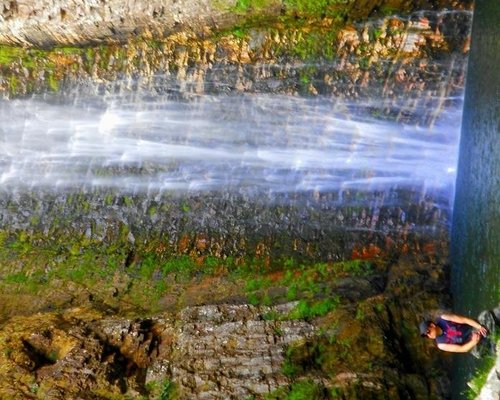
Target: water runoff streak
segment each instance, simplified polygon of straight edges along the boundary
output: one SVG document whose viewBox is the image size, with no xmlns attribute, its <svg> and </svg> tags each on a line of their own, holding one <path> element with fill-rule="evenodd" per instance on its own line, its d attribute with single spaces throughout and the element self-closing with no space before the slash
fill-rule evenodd
<svg viewBox="0 0 500 400">
<path fill-rule="evenodd" d="M 86 191 L 98 188 L 111 188 L 125 193 L 231 191 L 257 196 L 293 192 L 341 192 L 348 189 L 385 190 L 392 188 L 419 188 L 424 191 L 446 190 L 451 200 L 455 174 L 461 109 L 459 105 L 443 111 L 439 120 L 430 128 L 375 118 L 373 110 L 383 106 L 375 100 L 353 103 L 329 97 L 307 97 L 263 94 L 223 95 L 199 95 L 188 102 L 157 97 L 142 101 L 132 101 L 126 96 L 77 98 L 70 103 L 53 100 L 22 99 L 0 102 L 0 182 L 2 191 L 17 192 L 27 190 Z"/>
</svg>

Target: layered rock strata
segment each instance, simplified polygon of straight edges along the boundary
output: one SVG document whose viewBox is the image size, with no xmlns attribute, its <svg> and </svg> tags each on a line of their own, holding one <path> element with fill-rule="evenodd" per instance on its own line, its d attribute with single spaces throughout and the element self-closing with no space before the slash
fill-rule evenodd
<svg viewBox="0 0 500 400">
<path fill-rule="evenodd" d="M 412 11 L 424 7 L 436 9 L 450 7 L 468 8 L 472 4 L 470 0 L 454 1 L 446 0 L 414 1 L 409 8 L 407 1 L 393 1 L 389 7 L 381 0 L 359 1 L 342 1 L 332 2 L 329 6 L 303 3 L 298 5 L 294 2 L 275 0 L 267 0 L 256 2 L 239 2 L 235 0 L 220 0 L 216 1 L 198 0 L 183 0 L 125 1 L 121 0 L 83 1 L 66 0 L 48 1 L 16 0 L 1 0 L 0 5 L 0 43 L 17 45 L 32 46 L 78 45 L 108 41 L 119 41 L 136 36 L 160 38 L 172 33 L 185 30 L 201 33 L 209 29 L 219 29 L 244 21 L 250 16 L 268 17 L 277 16 L 284 13 L 309 15 L 315 13 L 320 15 L 325 12 L 337 11 L 352 18 L 363 18 L 392 10 Z"/>
<path fill-rule="evenodd" d="M 304 319 L 293 317 L 297 303 L 280 303 L 270 306 L 255 306 L 227 301 L 212 305 L 208 297 L 195 306 L 150 317 L 120 318 L 86 307 L 14 317 L 4 322 L 0 330 L 0 397 L 8 399 L 42 398 L 52 400 L 90 398 L 158 398 L 161 393 L 183 399 L 240 399 L 252 396 L 260 400 L 271 392 L 277 398 L 284 398 L 298 387 L 312 387 L 318 399 L 329 399 L 332 393 L 351 399 L 365 399 L 448 398 L 447 358 L 418 336 L 418 321 L 430 310 L 445 306 L 448 301 L 443 266 L 419 261 L 410 256 L 388 266 L 383 279 L 366 279 L 365 285 L 345 278 L 332 287 L 331 296 L 341 296 L 338 307 L 321 316 Z"/>
</svg>

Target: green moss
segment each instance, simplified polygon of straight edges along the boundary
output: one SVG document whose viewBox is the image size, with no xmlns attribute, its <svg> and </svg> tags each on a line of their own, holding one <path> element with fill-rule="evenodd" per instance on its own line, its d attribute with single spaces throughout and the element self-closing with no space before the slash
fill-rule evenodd
<svg viewBox="0 0 500 400">
<path fill-rule="evenodd" d="M 238 14 L 246 14 L 260 11 L 265 10 L 271 7 L 280 5 L 280 2 L 277 0 L 236 0 L 235 5 L 228 10 Z"/>
<path fill-rule="evenodd" d="M 305 264 L 289 256 L 281 262 L 275 260 L 270 264 L 262 257 L 222 258 L 212 256 L 200 257 L 197 253 L 176 255 L 174 249 L 169 249 L 167 237 L 157 241 L 146 240 L 136 235 L 136 244 L 132 245 L 128 240 L 129 227 L 123 223 L 115 234 L 106 233 L 107 237 L 105 242 L 83 235 L 61 234 L 51 230 L 50 234 L 22 231 L 16 233 L 0 232 L 0 292 L 16 294 L 38 294 L 38 298 L 47 299 L 54 293 L 63 294 L 65 286 L 72 289 L 77 288 L 118 307 L 122 304 L 129 304 L 146 313 L 150 313 L 158 309 L 161 300 L 175 284 L 180 293 L 190 285 L 207 276 L 215 276 L 233 283 L 234 294 L 245 295 L 249 302 L 256 305 L 269 305 L 287 300 L 301 300 L 290 315 L 282 318 L 312 318 L 330 313 L 340 305 L 340 298 L 330 295 L 337 275 L 345 275 L 349 270 L 354 274 L 368 274 L 372 269 L 359 262 Z M 72 200 L 74 206 L 85 204 L 86 199 L 75 195 Z M 99 226 L 91 226 L 91 232 L 99 234 Z M 61 221 L 59 229 L 66 223 Z M 288 290 L 271 290 L 277 288 Z"/>
<path fill-rule="evenodd" d="M 472 400 L 477 398 L 481 390 L 486 383 L 489 374 L 491 370 L 494 366 L 496 362 L 496 355 L 489 355 L 479 360 L 479 365 L 468 385 L 469 388 L 465 394 L 465 398 Z M 500 341 L 500 333 L 496 333 L 495 337 L 491 339 L 493 342 L 498 344 Z"/>
<path fill-rule="evenodd" d="M 371 274 L 374 270 L 373 264 L 368 261 L 356 259 L 354 260 L 349 260 L 340 262 L 335 264 L 334 266 L 338 273 L 344 272 L 356 276 L 366 276 Z"/>
<path fill-rule="evenodd" d="M 267 288 L 271 285 L 271 281 L 267 278 L 263 277 L 259 277 L 247 280 L 245 287 L 246 291 L 250 292 L 258 290 L 265 288 Z"/>
<path fill-rule="evenodd" d="M 123 198 L 123 202 L 125 206 L 130 207 L 131 207 L 135 204 L 134 203 L 132 198 L 128 196 L 124 196 Z"/>
<path fill-rule="evenodd" d="M 9 90 L 13 93 L 17 92 L 17 90 L 19 82 L 16 76 L 12 75 L 9 79 Z"/>
<path fill-rule="evenodd" d="M 258 295 L 254 293 L 250 293 L 247 297 L 247 299 L 248 303 L 252 305 L 257 306 L 261 304 L 261 299 Z"/>
<path fill-rule="evenodd" d="M 306 380 L 293 383 L 288 394 L 285 399 L 288 400 L 299 400 L 308 399 L 313 400 L 320 399 L 324 399 L 325 397 L 324 389 L 313 381 L 309 380 Z"/>
<path fill-rule="evenodd" d="M 53 74 L 50 74 L 47 81 L 49 89 L 53 92 L 55 92 L 59 91 L 59 81 L 55 78 Z"/>
<path fill-rule="evenodd" d="M 334 295 L 333 297 L 325 299 L 315 301 L 309 300 L 300 300 L 296 306 L 289 312 L 288 318 L 293 319 L 310 319 L 316 317 L 325 315 L 330 312 L 336 310 L 340 304 L 340 297 Z"/>
<path fill-rule="evenodd" d="M 166 275 L 171 273 L 180 274 L 185 276 L 190 275 L 197 271 L 199 267 L 189 256 L 185 255 L 181 255 L 168 260 L 161 265 L 161 271 Z"/>
<path fill-rule="evenodd" d="M 79 47 L 56 47 L 55 50 L 65 55 L 80 55 L 84 51 L 83 48 Z"/>
<path fill-rule="evenodd" d="M 338 29 L 344 24 L 330 23 L 325 26 L 321 25 L 315 25 L 293 28 L 288 28 L 292 30 L 296 28 L 296 35 L 294 40 L 289 43 L 294 45 L 288 49 L 288 44 L 281 45 L 282 47 L 278 52 L 290 52 L 291 55 L 299 58 L 304 61 L 321 59 L 332 60 L 335 56 L 335 45 Z M 305 73 L 310 76 L 314 75 L 317 71 L 317 68 L 313 66 L 305 66 Z"/>
<path fill-rule="evenodd" d="M 24 53 L 23 49 L 19 47 L 7 46 L 0 46 L 0 66 L 3 65 L 7 65 L 22 58 Z"/>
<path fill-rule="evenodd" d="M 148 254 L 143 260 L 138 267 L 140 277 L 147 280 L 151 279 L 153 277 L 153 273 L 158 269 L 158 263 L 157 259 L 154 254 Z"/>
<path fill-rule="evenodd" d="M 326 12 L 330 4 L 330 0 L 285 0 L 284 3 L 287 8 L 292 11 L 302 14 L 320 14 Z"/>
<path fill-rule="evenodd" d="M 110 194 L 109 194 L 105 196 L 104 202 L 106 206 L 110 206 L 113 205 L 114 201 L 114 196 Z"/>
<path fill-rule="evenodd" d="M 380 12 L 385 16 L 387 16 L 395 14 L 399 12 L 398 8 L 393 7 L 388 5 L 384 5 L 380 8 Z"/>
<path fill-rule="evenodd" d="M 8 285 L 17 284 L 25 284 L 29 279 L 27 275 L 23 272 L 16 272 L 18 273 L 13 273 L 8 275 L 3 278 L 4 283 Z"/>
<path fill-rule="evenodd" d="M 155 206 L 151 206 L 150 208 L 149 206 L 148 213 L 149 217 L 152 218 L 157 214 L 158 210 L 159 209 Z"/>
<path fill-rule="evenodd" d="M 5 243 L 9 236 L 9 234 L 8 233 L 4 231 L 0 231 L 0 247 L 3 247 Z"/>
<path fill-rule="evenodd" d="M 241 39 L 248 35 L 248 28 L 237 26 L 233 28 L 233 29 L 231 32 L 234 36 Z"/>
<path fill-rule="evenodd" d="M 382 35 L 383 31 L 383 30 L 379 28 L 372 30 L 371 35 L 373 40 L 376 40 Z"/>
<path fill-rule="evenodd" d="M 288 14 L 295 14 L 306 17 L 329 17 L 343 20 L 348 9 L 349 3 L 348 1 L 340 0 L 284 0 L 285 7 Z"/>
<path fill-rule="evenodd" d="M 58 358 L 58 353 L 56 351 L 52 351 L 47 354 L 47 359 L 53 363 L 57 362 Z"/>
<path fill-rule="evenodd" d="M 146 390 L 149 394 L 148 398 L 160 400 L 173 400 L 178 398 L 177 390 L 175 384 L 171 380 L 167 379 L 163 381 L 152 381 L 146 384 Z"/>
</svg>

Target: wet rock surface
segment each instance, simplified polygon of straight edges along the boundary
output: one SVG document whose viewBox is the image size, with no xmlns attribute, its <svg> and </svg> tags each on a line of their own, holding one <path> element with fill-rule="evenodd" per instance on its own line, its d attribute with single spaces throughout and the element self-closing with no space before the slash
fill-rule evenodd
<svg viewBox="0 0 500 400">
<path fill-rule="evenodd" d="M 157 96 L 181 100 L 193 100 L 200 94 L 260 93 L 315 96 L 326 95 L 363 104 L 368 98 L 381 98 L 381 104 L 373 109 L 373 114 L 403 121 L 417 121 L 424 125 L 433 124 L 443 108 L 456 102 L 464 86 L 466 56 L 468 52 L 471 11 L 461 9 L 423 11 L 404 16 L 390 16 L 348 25 L 331 20 L 304 26 L 279 23 L 259 24 L 201 38 L 189 32 L 180 32 L 164 38 L 130 40 L 120 45 L 80 48 L 56 48 L 45 51 L 7 48 L 0 64 L 3 76 L 0 82 L 0 90 L 4 96 L 43 93 L 53 91 L 69 93 L 64 102 L 73 102 L 74 95 L 99 94 L 105 102 L 121 95 L 146 100 Z M 338 105 L 355 114 L 356 108 L 347 104 Z"/>
<path fill-rule="evenodd" d="M 167 255 L 189 255 L 195 257 L 256 257 L 276 260 L 288 256 L 311 260 L 341 260 L 347 258 L 370 258 L 374 256 L 386 256 L 396 252 L 421 251 L 432 256 L 447 257 L 446 243 L 450 218 L 446 198 L 442 204 L 432 197 L 419 201 L 421 194 L 408 191 L 390 193 L 355 193 L 343 192 L 343 203 L 339 203 L 335 194 L 317 198 L 313 195 L 300 195 L 282 199 L 283 204 L 276 204 L 280 199 L 255 199 L 227 193 L 222 196 L 193 195 L 181 198 L 169 197 L 161 198 L 116 196 L 113 204 L 106 203 L 105 196 L 52 194 L 19 195 L 0 197 L 0 224 L 12 234 L 19 232 L 30 232 L 44 241 L 64 242 L 64 237 L 107 244 L 119 241 L 133 252 L 137 242 L 160 240 L 163 244 L 162 252 Z M 349 204 L 350 193 L 355 200 L 355 204 Z"/>
</svg>

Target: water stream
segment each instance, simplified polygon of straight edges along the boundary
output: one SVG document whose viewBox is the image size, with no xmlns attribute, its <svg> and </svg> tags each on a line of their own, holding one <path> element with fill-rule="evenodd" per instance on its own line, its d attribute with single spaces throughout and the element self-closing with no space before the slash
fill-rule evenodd
<svg viewBox="0 0 500 400">
<path fill-rule="evenodd" d="M 150 97 L 148 101 L 133 102 L 125 96 L 76 98 L 70 103 L 58 101 L 20 100 L 0 102 L 0 120 L 5 121 L 0 128 L 0 181 L 2 189 L 12 191 L 27 189 L 70 189 L 115 188 L 127 193 L 229 191 L 256 195 L 289 192 L 339 192 L 351 188 L 370 191 L 394 188 L 421 188 L 422 192 L 445 189 L 451 200 L 456 166 L 461 99 L 452 99 L 454 106 L 444 110 L 439 120 L 432 126 L 410 125 L 374 117 L 374 110 L 381 108 L 374 99 L 355 103 L 328 97 L 307 97 L 260 94 L 239 95 L 201 95 L 191 101 L 177 101 L 159 96 Z"/>
</svg>

